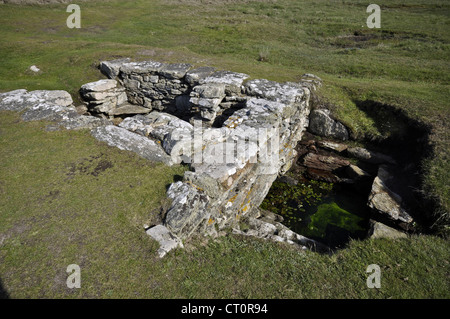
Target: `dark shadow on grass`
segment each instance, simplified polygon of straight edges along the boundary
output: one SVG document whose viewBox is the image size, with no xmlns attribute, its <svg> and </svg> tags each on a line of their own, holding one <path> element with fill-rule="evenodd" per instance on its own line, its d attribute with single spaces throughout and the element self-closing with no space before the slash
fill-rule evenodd
<svg viewBox="0 0 450 319">
<path fill-rule="evenodd" d="M 422 232 L 431 232 L 430 228 L 436 220 L 436 215 L 432 213 L 439 209 L 438 204 L 434 198 L 425 194 L 424 190 L 423 178 L 425 173 L 422 163 L 434 156 L 434 152 L 430 139 L 431 127 L 419 121 L 408 116 L 405 111 L 396 107 L 371 100 L 353 100 L 358 108 L 367 114 L 367 116 L 373 120 L 376 127 L 380 134 L 379 136 L 366 136 L 365 141 L 377 150 L 393 157 L 397 161 L 399 170 L 394 175 L 395 184 L 389 186 L 404 199 L 411 214 L 422 227 Z"/>
<path fill-rule="evenodd" d="M 4 287 L 2 282 L 0 278 L 0 299 L 10 299 L 9 293 L 7 291 Z"/>
</svg>

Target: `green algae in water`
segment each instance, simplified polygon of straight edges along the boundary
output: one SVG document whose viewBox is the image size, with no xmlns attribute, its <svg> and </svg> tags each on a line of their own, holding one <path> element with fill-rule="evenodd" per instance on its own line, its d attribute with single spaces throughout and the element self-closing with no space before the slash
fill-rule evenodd
<svg viewBox="0 0 450 319">
<path fill-rule="evenodd" d="M 333 188 L 333 184 L 312 180 L 305 183 L 300 183 L 297 185 L 289 185 L 285 183 L 277 181 L 274 182 L 270 190 L 260 207 L 263 209 L 271 211 L 284 217 L 284 224 L 288 227 L 292 228 L 297 224 L 302 221 L 302 213 L 306 212 L 307 208 L 313 206 L 321 201 L 322 197 L 330 193 Z"/>
<path fill-rule="evenodd" d="M 285 225 L 294 231 L 305 236 L 322 242 L 333 248 L 339 247 L 347 243 L 350 238 L 360 238 L 364 237 L 367 231 L 368 223 L 368 209 L 366 204 L 367 196 L 358 196 L 356 191 L 350 187 L 311 180 L 306 182 L 295 185 L 289 185 L 285 183 L 276 181 L 273 185 L 269 193 L 261 205 L 261 208 L 274 212 L 283 216 Z"/>
<path fill-rule="evenodd" d="M 317 211 L 310 216 L 310 222 L 306 227 L 302 227 L 302 232 L 306 236 L 320 238 L 325 238 L 328 225 L 333 225 L 337 227 L 348 231 L 351 233 L 359 232 L 365 230 L 358 223 L 362 222 L 364 219 L 341 208 L 335 201 L 331 203 L 325 203 L 317 206 Z"/>
</svg>

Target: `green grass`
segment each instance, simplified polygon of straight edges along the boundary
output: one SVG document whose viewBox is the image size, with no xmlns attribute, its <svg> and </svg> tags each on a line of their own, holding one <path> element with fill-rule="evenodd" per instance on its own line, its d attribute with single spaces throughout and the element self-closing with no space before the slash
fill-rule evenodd
<svg viewBox="0 0 450 319">
<path fill-rule="evenodd" d="M 44 132 L 40 123 L 19 123 L 15 114 L 1 113 L 0 118 L 0 194 L 0 233 L 3 239 L 0 249 L 0 278 L 11 297 L 129 297 L 254 297 L 312 297 L 367 298 L 448 297 L 448 241 L 430 236 L 417 236 L 393 242 L 382 240 L 356 241 L 332 257 L 300 252 L 275 244 L 230 236 L 195 249 L 172 253 L 163 260 L 155 259 L 156 244 L 145 235 L 141 225 L 157 221 L 157 211 L 165 195 L 165 188 L 184 167 L 166 168 L 98 143 L 86 132 Z M 69 91 L 76 101 L 80 85 L 102 78 L 97 68 L 99 60 L 127 57 L 139 60 L 152 59 L 165 62 L 185 62 L 247 73 L 253 78 L 265 78 L 277 81 L 297 81 L 303 73 L 315 73 L 325 81 L 319 95 L 334 105 L 334 114 L 351 129 L 352 136 L 358 139 L 383 135 L 375 120 L 358 107 L 357 101 L 373 101 L 403 110 L 410 117 L 431 126 L 430 140 L 434 147 L 434 154 L 421 163 L 425 170 L 423 190 L 440 204 L 442 224 L 448 224 L 450 202 L 449 117 L 449 2 L 440 0 L 382 1 L 382 30 L 369 30 L 365 25 L 367 3 L 363 1 L 208 1 L 121 1 L 82 2 L 82 29 L 68 29 L 65 24 L 68 15 L 65 5 L 31 6 L 0 5 L 0 91 L 19 89 L 63 89 Z M 65 286 L 66 266 L 73 263 L 80 264 L 82 271 L 82 290 L 68 290 Z M 367 290 L 365 269 L 371 262 L 382 266 L 382 289 Z M 36 75 L 26 70 L 35 63 L 43 72 Z"/>
</svg>

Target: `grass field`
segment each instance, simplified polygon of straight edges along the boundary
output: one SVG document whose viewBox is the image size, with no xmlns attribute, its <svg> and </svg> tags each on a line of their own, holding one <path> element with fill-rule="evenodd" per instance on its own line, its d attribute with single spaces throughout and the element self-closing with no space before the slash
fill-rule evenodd
<svg viewBox="0 0 450 319">
<path fill-rule="evenodd" d="M 86 132 L 44 132 L 42 123 L 21 123 L 15 114 L 0 113 L 1 168 L 0 189 L 0 280 L 11 297 L 141 297 L 160 298 L 183 297 L 367 298 L 449 297 L 449 251 L 448 240 L 422 235 L 395 242 L 381 240 L 357 241 L 331 257 L 299 252 L 277 244 L 230 236 L 208 244 L 192 243 L 192 249 L 172 253 L 163 260 L 155 260 L 156 244 L 144 234 L 142 224 L 156 222 L 158 208 L 165 197 L 165 187 L 185 171 L 183 167 L 168 168 L 149 163 L 130 154 L 109 148 L 97 142 Z M 351 129 L 352 136 L 360 140 L 386 137 L 390 133 L 380 129 L 380 120 L 364 112 L 359 106 L 361 101 L 374 101 L 402 111 L 412 119 L 423 122 L 429 129 L 434 152 L 424 159 L 423 191 L 437 200 L 441 227 L 448 225 L 449 207 L 449 106 L 450 4 L 446 1 L 382 1 L 382 29 L 376 30 L 365 27 L 367 3 L 363 1 L 207 1 L 96 1 L 81 3 L 82 29 L 67 29 L 65 5 L 33 6 L 0 5 L 0 91 L 19 89 L 65 89 L 76 99 L 80 85 L 103 77 L 97 68 L 98 61 L 120 57 L 208 65 L 278 81 L 297 81 L 303 73 L 315 73 L 325 81 L 319 97 L 332 104 L 335 115 Z M 66 267 L 73 262 L 82 267 L 83 289 L 70 290 L 65 287 Z M 366 289 L 366 266 L 373 263 L 382 265 L 383 285 L 379 290 Z M 27 70 L 33 63 L 43 71 L 39 75 Z"/>
</svg>

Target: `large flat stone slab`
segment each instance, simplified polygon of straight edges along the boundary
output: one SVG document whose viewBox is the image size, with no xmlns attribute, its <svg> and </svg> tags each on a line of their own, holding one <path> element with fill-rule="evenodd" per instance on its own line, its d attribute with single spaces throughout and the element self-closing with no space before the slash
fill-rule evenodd
<svg viewBox="0 0 450 319">
<path fill-rule="evenodd" d="M 285 83 L 280 83 L 263 79 L 256 79 L 248 81 L 244 86 L 246 94 L 257 97 L 286 104 L 290 104 L 300 102 L 304 95 L 310 92 L 306 92 L 305 88 L 296 83 L 289 82 Z"/>
<path fill-rule="evenodd" d="M 71 96 L 68 92 L 60 90 L 38 90 L 29 92 L 23 89 L 13 91 L 0 94 L 0 110 L 22 111 L 26 109 L 34 106 L 40 104 L 54 105 L 58 106 L 65 107 L 72 105 L 73 101 Z"/>
<path fill-rule="evenodd" d="M 111 79 L 115 79 L 119 74 L 121 65 L 125 63 L 126 63 L 130 62 L 130 58 L 122 58 L 124 59 L 119 59 L 108 61 L 102 61 L 100 64 L 100 69 L 102 73 L 109 77 Z"/>
<path fill-rule="evenodd" d="M 161 75 L 169 79 L 179 79 L 183 78 L 192 66 L 190 64 L 184 63 L 179 63 L 175 64 L 169 64 L 164 66 L 160 71 L 160 75 Z"/>
<path fill-rule="evenodd" d="M 140 62 L 131 62 L 125 63 L 120 67 L 120 71 L 126 73 L 146 74 L 147 73 L 158 72 L 162 70 L 166 65 L 167 64 L 155 61 L 144 61 Z"/>
<path fill-rule="evenodd" d="M 190 70 L 186 73 L 185 78 L 186 82 L 193 86 L 197 84 L 202 80 L 206 78 L 210 75 L 215 71 L 215 68 L 211 67 L 201 67 L 191 70 Z"/>
<path fill-rule="evenodd" d="M 377 177 L 374 180 L 368 202 L 369 207 L 381 217 L 398 224 L 401 226 L 409 224 L 413 222 L 413 218 L 409 215 L 402 205 L 403 203 L 402 198 L 388 187 L 388 180 L 391 176 L 386 168 L 382 164 L 379 168 Z"/>
<path fill-rule="evenodd" d="M 330 137 L 345 141 L 348 140 L 349 136 L 348 132 L 345 126 L 341 123 L 331 118 L 329 110 L 318 109 L 312 111 L 310 115 L 310 119 L 309 126 L 308 130 L 314 134 L 325 137 Z"/>
<path fill-rule="evenodd" d="M 160 145 L 144 136 L 131 132 L 123 128 L 111 125 L 99 127 L 92 130 L 91 133 L 94 137 L 100 141 L 106 142 L 108 145 L 116 147 L 122 150 L 132 151 L 142 157 L 152 161 L 165 163 L 167 165 L 172 165 L 171 158 L 165 152 Z"/>
<path fill-rule="evenodd" d="M 110 115 L 116 116 L 119 115 L 123 115 L 142 114 L 146 114 L 151 112 L 151 110 L 147 108 L 133 104 L 125 103 L 114 108 L 107 113 Z"/>
<path fill-rule="evenodd" d="M 84 92 L 101 92 L 113 89 L 117 87 L 117 81 L 113 79 L 103 79 L 98 81 L 87 83 L 81 86 L 81 90 Z"/>
</svg>

